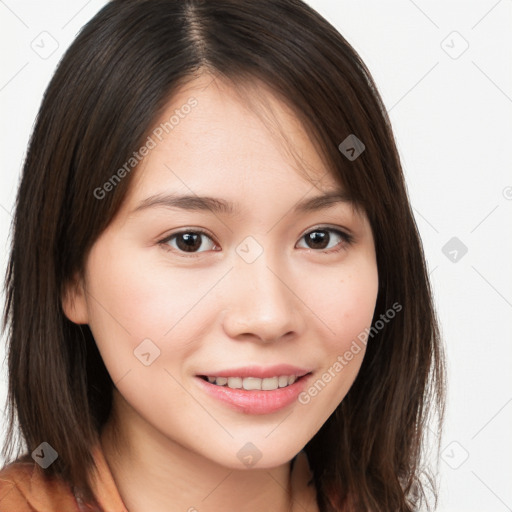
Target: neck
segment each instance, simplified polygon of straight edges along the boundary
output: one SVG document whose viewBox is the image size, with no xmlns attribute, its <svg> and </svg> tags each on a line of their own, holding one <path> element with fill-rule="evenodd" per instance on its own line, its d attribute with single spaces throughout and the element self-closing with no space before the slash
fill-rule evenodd
<svg viewBox="0 0 512 512">
<path fill-rule="evenodd" d="M 243 510 L 247 512 L 266 510 L 281 512 L 291 511 L 291 497 L 290 462 L 271 469 L 234 469 L 223 466 L 192 451 L 157 432 L 127 405 L 115 408 L 101 435 L 101 445 L 121 498 L 129 512 L 185 512 L 194 512 L 210 510 Z M 120 408 L 124 408 L 121 421 L 116 421 Z"/>
</svg>

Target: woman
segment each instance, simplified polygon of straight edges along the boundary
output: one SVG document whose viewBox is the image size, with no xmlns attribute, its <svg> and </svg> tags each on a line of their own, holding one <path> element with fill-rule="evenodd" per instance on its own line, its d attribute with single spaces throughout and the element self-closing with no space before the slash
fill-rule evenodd
<svg viewBox="0 0 512 512">
<path fill-rule="evenodd" d="M 429 410 L 434 409 L 442 419 L 444 390 L 442 349 L 424 259 L 388 117 L 368 70 L 344 38 L 312 9 L 298 0 L 112 0 L 87 24 L 66 53 L 45 94 L 27 156 L 17 200 L 11 257 L 8 268 L 5 319 L 9 327 L 9 396 L 10 430 L 4 453 L 12 449 L 16 419 L 27 447 L 0 472 L 0 510 L 215 510 L 410 511 L 418 509 L 428 486 L 423 480 L 422 445 Z"/>
</svg>

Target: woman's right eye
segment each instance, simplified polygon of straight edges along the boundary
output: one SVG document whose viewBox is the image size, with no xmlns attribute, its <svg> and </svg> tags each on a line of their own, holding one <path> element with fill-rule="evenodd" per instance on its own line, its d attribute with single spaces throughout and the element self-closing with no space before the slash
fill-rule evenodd
<svg viewBox="0 0 512 512">
<path fill-rule="evenodd" d="M 211 245 L 215 248 L 215 244 L 211 238 L 206 232 L 198 230 L 185 230 L 176 233 L 175 232 L 158 243 L 165 247 L 164 248 L 173 252 L 186 253 L 192 255 L 203 252 L 198 250 L 204 245 L 202 239 L 204 237 L 209 240 Z M 212 250 L 211 246 L 210 250 Z"/>
</svg>

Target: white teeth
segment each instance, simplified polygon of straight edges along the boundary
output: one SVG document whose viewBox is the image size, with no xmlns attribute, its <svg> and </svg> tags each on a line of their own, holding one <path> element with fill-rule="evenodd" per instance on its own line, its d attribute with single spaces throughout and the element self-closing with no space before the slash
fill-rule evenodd
<svg viewBox="0 0 512 512">
<path fill-rule="evenodd" d="M 247 377 L 243 379 L 243 388 L 247 390 L 261 390 L 262 383 L 262 379 L 251 377 Z"/>
<path fill-rule="evenodd" d="M 254 377 L 247 377 L 243 378 L 239 377 L 208 377 L 208 382 L 221 386 L 226 386 L 233 389 L 258 390 L 277 390 L 275 389 L 286 387 L 292 384 L 297 380 L 297 376 L 293 375 L 289 376 L 284 375 L 282 376 L 278 376 L 262 379 Z"/>
<path fill-rule="evenodd" d="M 286 387 L 288 384 L 288 377 L 286 376 L 280 376 L 278 379 L 278 384 L 280 388 L 282 387 Z"/>
<path fill-rule="evenodd" d="M 273 390 L 278 388 L 278 381 L 279 381 L 278 377 L 273 377 L 271 378 L 266 378 L 262 379 L 262 383 L 261 388 L 263 390 Z"/>
<path fill-rule="evenodd" d="M 227 386 L 234 389 L 238 389 L 242 388 L 242 378 L 238 377 L 229 377 L 228 379 Z"/>
</svg>

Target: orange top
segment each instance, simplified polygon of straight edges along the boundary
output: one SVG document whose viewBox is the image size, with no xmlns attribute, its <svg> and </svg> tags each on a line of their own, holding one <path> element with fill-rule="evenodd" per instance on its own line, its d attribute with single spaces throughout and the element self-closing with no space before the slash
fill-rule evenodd
<svg viewBox="0 0 512 512">
<path fill-rule="evenodd" d="M 61 480 L 54 478 L 49 478 L 43 469 L 35 462 L 14 462 L 4 467 L 0 472 L 0 512 L 128 512 L 120 496 L 109 467 L 105 458 L 100 443 L 93 450 L 93 454 L 98 470 L 92 484 L 93 493 L 101 509 L 93 508 L 83 503 L 73 493 L 68 484 Z M 314 489 L 310 487 L 303 494 L 304 485 L 311 477 L 306 452 L 302 451 L 297 455 L 292 472 L 292 491 L 301 511 L 318 511 Z"/>
<path fill-rule="evenodd" d="M 44 470 L 35 462 L 14 462 L 3 468 L 0 472 L 0 512 L 96 512 L 97 509 L 84 504 L 73 493 L 69 485 L 60 479 L 48 477 Z M 92 489 L 96 499 L 104 512 L 128 512 L 119 494 L 109 467 L 102 452 L 101 446 L 99 443 L 93 450 L 93 455 L 99 471 L 94 479 Z"/>
</svg>

